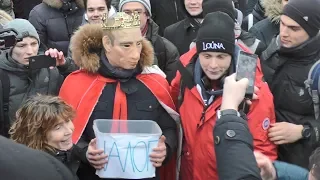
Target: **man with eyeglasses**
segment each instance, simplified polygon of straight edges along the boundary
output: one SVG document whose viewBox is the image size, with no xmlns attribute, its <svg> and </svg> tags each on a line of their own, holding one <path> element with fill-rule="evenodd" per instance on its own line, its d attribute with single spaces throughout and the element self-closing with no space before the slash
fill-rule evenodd
<svg viewBox="0 0 320 180">
<path fill-rule="evenodd" d="M 119 7 L 119 11 L 127 13 L 128 14 L 132 14 L 135 10 L 140 16 L 140 27 L 142 35 L 151 42 L 155 51 L 155 64 L 159 66 L 159 67 L 166 75 L 169 82 L 172 80 L 175 75 L 176 71 L 176 63 L 179 58 L 179 54 L 177 49 L 171 42 L 164 38 L 158 35 L 159 27 L 151 18 L 151 6 L 149 0 L 120 0 Z"/>
</svg>

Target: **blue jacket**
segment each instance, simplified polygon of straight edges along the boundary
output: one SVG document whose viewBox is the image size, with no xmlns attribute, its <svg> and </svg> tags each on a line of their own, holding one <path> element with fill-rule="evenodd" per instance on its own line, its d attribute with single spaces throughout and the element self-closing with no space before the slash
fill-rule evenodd
<svg viewBox="0 0 320 180">
<path fill-rule="evenodd" d="M 277 180 L 308 180 L 308 174 L 309 174 L 308 170 L 298 166 L 279 161 L 275 161 L 274 164 L 274 166 L 276 170 L 277 176 Z"/>
</svg>

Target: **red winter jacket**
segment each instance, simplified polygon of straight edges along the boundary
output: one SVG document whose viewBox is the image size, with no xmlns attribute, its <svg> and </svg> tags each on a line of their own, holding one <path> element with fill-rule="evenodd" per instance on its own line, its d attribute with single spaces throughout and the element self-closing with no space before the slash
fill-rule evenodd
<svg viewBox="0 0 320 180">
<path fill-rule="evenodd" d="M 179 109 L 184 135 L 184 139 L 182 149 L 180 176 L 180 180 L 198 180 L 211 179 L 216 180 L 218 179 L 215 153 L 214 149 L 213 130 L 216 120 L 216 112 L 220 107 L 222 98 L 218 97 L 209 107 L 205 112 L 204 119 L 200 121 L 204 105 L 203 101 L 196 87 L 194 87 L 190 90 L 186 87 L 185 89 L 183 101 Z M 263 75 L 261 70 L 260 61 L 258 61 L 256 72 L 255 84 L 260 90 L 258 94 L 259 99 L 253 101 L 248 114 L 248 124 L 254 139 L 254 146 L 255 150 L 259 151 L 266 155 L 274 161 L 277 157 L 277 152 L 276 145 L 271 142 L 268 138 L 268 130 L 270 123 L 276 123 L 274 110 L 273 97 L 268 86 L 262 79 Z M 180 82 L 181 76 L 179 72 L 173 81 L 172 80 L 171 89 L 172 97 L 178 97 L 180 89 Z M 196 49 L 194 48 L 179 58 L 184 66 L 188 65 L 196 53 Z M 240 45 L 238 45 L 242 50 L 248 52 L 248 49 Z M 242 157 L 240 153 L 238 157 Z"/>
</svg>

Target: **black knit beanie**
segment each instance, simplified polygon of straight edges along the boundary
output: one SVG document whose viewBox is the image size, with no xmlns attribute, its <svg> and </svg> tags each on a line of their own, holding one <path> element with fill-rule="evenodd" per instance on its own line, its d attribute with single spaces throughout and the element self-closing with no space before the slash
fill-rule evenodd
<svg viewBox="0 0 320 180">
<path fill-rule="evenodd" d="M 320 0 L 290 0 L 283 10 L 283 15 L 285 15 L 289 17 L 295 21 L 307 32 L 310 37 L 314 37 L 319 32 L 320 28 Z"/>
<path fill-rule="evenodd" d="M 233 5 L 233 1 L 231 0 L 208 0 L 202 4 L 203 14 L 205 16 L 209 13 L 220 11 L 225 13 L 228 14 L 234 21 L 236 18 L 236 10 Z"/>
<path fill-rule="evenodd" d="M 231 17 L 225 13 L 221 12 L 214 12 L 206 15 L 201 26 L 198 31 L 196 45 L 197 49 L 197 53 L 204 52 L 222 52 L 227 53 L 233 56 L 235 47 L 235 37 L 234 28 L 235 24 L 233 19 L 229 18 Z"/>
</svg>

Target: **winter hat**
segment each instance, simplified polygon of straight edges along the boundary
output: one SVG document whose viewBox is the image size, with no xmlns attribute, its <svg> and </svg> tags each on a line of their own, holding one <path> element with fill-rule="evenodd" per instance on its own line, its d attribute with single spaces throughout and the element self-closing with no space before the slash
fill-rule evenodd
<svg viewBox="0 0 320 180">
<path fill-rule="evenodd" d="M 202 5 L 203 11 L 203 15 L 205 16 L 209 13 L 220 11 L 225 13 L 228 14 L 234 21 L 236 18 L 236 11 L 233 5 L 233 1 L 231 0 L 211 0 L 204 2 Z"/>
<path fill-rule="evenodd" d="M 29 37 L 33 37 L 37 39 L 39 44 L 40 44 L 40 41 L 39 36 L 36 30 L 32 24 L 27 20 L 23 19 L 15 19 L 7 23 L 4 27 L 5 28 L 11 28 L 15 29 L 18 33 L 18 36 L 22 38 Z"/>
<path fill-rule="evenodd" d="M 319 32 L 320 28 L 320 15 L 319 10 L 320 4 L 320 0 L 290 0 L 283 10 L 283 15 L 285 15 L 289 17 L 295 21 L 307 32 L 310 37 L 314 37 Z"/>
<path fill-rule="evenodd" d="M 198 31 L 196 44 L 197 52 L 197 53 L 210 51 L 208 52 L 221 52 L 230 54 L 231 56 L 234 54 L 235 44 L 235 36 L 234 29 L 235 25 L 234 21 L 228 14 L 221 12 L 214 12 L 206 15 L 201 26 Z"/>
<path fill-rule="evenodd" d="M 119 5 L 119 11 L 122 11 L 122 8 L 124 4 L 131 2 L 138 2 L 144 5 L 144 6 L 148 12 L 150 17 L 152 16 L 151 9 L 151 7 L 150 0 L 120 0 Z"/>
</svg>

